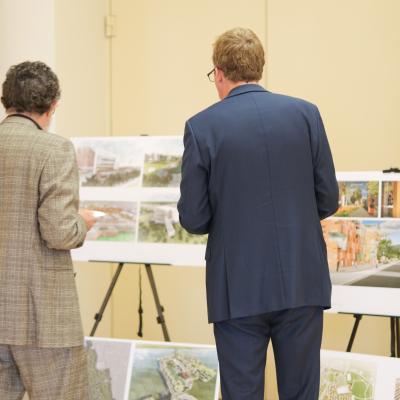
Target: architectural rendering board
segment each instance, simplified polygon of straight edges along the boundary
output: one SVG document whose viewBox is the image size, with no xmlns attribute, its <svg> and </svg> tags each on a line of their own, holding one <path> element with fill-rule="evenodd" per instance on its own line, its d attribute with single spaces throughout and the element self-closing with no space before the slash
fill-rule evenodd
<svg viewBox="0 0 400 400">
<path fill-rule="evenodd" d="M 105 213 L 97 219 L 95 224 L 86 236 L 86 240 L 93 241 L 122 241 L 135 242 L 137 236 L 138 206 L 137 202 L 109 201 L 81 201 L 81 207 Z"/>
<path fill-rule="evenodd" d="M 97 222 L 88 235 L 84 247 L 73 252 L 74 259 L 81 260 L 152 263 L 204 266 L 204 247 L 208 237 L 188 234 L 180 225 L 177 205 L 181 175 L 181 167 L 183 148 L 183 136 L 137 136 L 135 137 L 105 137 L 77 138 L 72 140 L 75 146 L 80 174 L 81 192 L 81 206 L 105 213 Z"/>
<path fill-rule="evenodd" d="M 332 217 L 322 221 L 322 228 L 327 248 L 328 261 L 333 287 L 332 301 L 333 311 L 377 315 L 400 316 L 400 207 L 397 189 L 400 182 L 400 174 L 386 174 L 378 172 L 349 172 L 337 174 L 339 185 L 339 208 L 336 214 Z"/>
<path fill-rule="evenodd" d="M 328 253 L 328 261 L 331 274 L 332 283 L 338 285 L 346 285 L 376 287 L 400 288 L 400 220 L 388 220 L 376 219 L 354 220 L 350 219 L 346 220 L 328 219 L 322 222 L 322 226 Z"/>
<path fill-rule="evenodd" d="M 397 399 L 398 394 L 398 378 L 400 371 L 400 359 L 385 357 L 364 355 L 360 354 L 329 351 L 321 350 L 321 379 L 319 400 L 386 400 Z"/>
<path fill-rule="evenodd" d="M 163 399 L 218 400 L 219 386 L 218 363 L 215 346 L 164 342 L 153 342 L 95 338 L 88 337 L 85 341 L 89 362 L 89 370 L 90 400 L 128 400 Z"/>
<path fill-rule="evenodd" d="M 400 218 L 400 181 L 382 181 L 381 204 L 381 216 L 387 218 Z"/>
<path fill-rule="evenodd" d="M 132 341 L 124 340 L 102 339 L 89 337 L 85 339 L 85 346 L 87 350 L 88 360 L 89 382 L 90 400 L 124 400 L 128 397 L 126 395 L 129 385 L 129 367 L 131 363 Z"/>
<path fill-rule="evenodd" d="M 180 225 L 176 205 L 179 198 L 180 169 L 183 150 L 183 136 L 129 136 L 123 137 L 98 137 L 73 139 L 76 149 L 80 173 L 82 206 L 106 213 L 97 222 L 83 247 L 73 252 L 74 259 L 79 260 L 151 263 L 167 264 L 183 266 L 205 266 L 204 256 L 207 237 L 190 235 Z M 337 174 L 339 185 L 339 209 L 334 216 L 321 223 L 327 247 L 329 265 L 333 286 L 334 305 L 340 305 L 339 309 L 348 312 L 361 312 L 354 295 L 361 296 L 360 304 L 371 302 L 371 307 L 366 307 L 368 313 L 384 313 L 378 299 L 392 305 L 392 315 L 400 315 L 400 210 L 400 174 L 385 174 L 378 172 L 350 172 Z"/>
<path fill-rule="evenodd" d="M 134 137 L 118 138 L 77 138 L 73 140 L 75 146 L 80 175 L 81 187 L 113 187 L 117 186 L 130 187 L 135 187 L 139 186 L 143 167 L 143 156 L 142 141 Z"/>
<path fill-rule="evenodd" d="M 218 399 L 219 386 L 218 381 L 218 361 L 215 347 L 209 346 L 189 345 L 168 343 L 136 342 L 134 351 L 129 400 L 154 399 L 172 399 L 211 400 Z"/>
<path fill-rule="evenodd" d="M 127 400 L 160 399 L 217 400 L 219 392 L 218 360 L 215 346 L 181 343 L 140 341 L 100 338 L 87 337 L 84 342 L 88 352 L 89 370 L 90 400 Z M 321 350 L 321 380 L 319 400 L 400 400 L 400 359 L 395 358 Z"/>
<path fill-rule="evenodd" d="M 379 181 L 339 181 L 339 208 L 335 216 L 340 217 L 360 217 L 369 218 L 378 216 L 378 205 Z"/>
</svg>

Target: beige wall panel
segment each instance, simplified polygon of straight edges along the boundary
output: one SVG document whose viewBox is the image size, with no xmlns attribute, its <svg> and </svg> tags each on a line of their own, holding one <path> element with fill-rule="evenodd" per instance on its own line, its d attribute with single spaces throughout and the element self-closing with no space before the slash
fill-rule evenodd
<svg viewBox="0 0 400 400">
<path fill-rule="evenodd" d="M 112 12 L 117 18 L 117 35 L 113 41 L 113 134 L 179 134 L 183 132 L 185 119 L 218 100 L 214 85 L 208 81 L 206 74 L 213 67 L 211 58 L 212 44 L 220 33 L 235 26 L 251 27 L 261 38 L 265 39 L 265 0 L 253 0 L 248 4 L 238 0 L 205 0 L 201 1 L 163 0 L 112 0 Z"/>
<path fill-rule="evenodd" d="M 358 353 L 390 356 L 390 318 L 384 317 L 363 317 L 360 323 L 358 332 L 353 345 L 352 351 Z M 347 345 L 350 337 L 354 322 L 354 317 L 351 315 L 325 313 L 324 326 L 324 334 L 322 347 L 329 350 L 346 351 Z"/>
<path fill-rule="evenodd" d="M 269 88 L 274 91 L 281 92 L 308 99 L 319 106 L 330 138 L 337 170 L 379 170 L 392 165 L 399 165 L 400 123 L 398 112 L 400 101 L 400 81 L 398 77 L 400 69 L 400 27 L 399 22 L 400 2 L 396 0 L 346 0 L 330 1 L 308 0 L 268 0 L 268 64 L 267 71 Z"/>
<path fill-rule="evenodd" d="M 213 343 L 212 328 L 207 322 L 205 295 L 205 277 L 203 268 L 182 268 L 167 266 L 154 266 L 153 271 L 161 303 L 165 310 L 166 324 L 172 341 L 199 343 Z M 139 274 L 137 265 L 126 265 L 116 287 L 113 314 L 113 333 L 115 337 L 126 338 L 137 338 L 138 324 L 139 288 Z M 157 314 L 154 300 L 145 269 L 142 265 L 143 305 L 144 335 L 143 339 L 150 340 L 163 340 L 161 327 L 156 321 Z"/>
<path fill-rule="evenodd" d="M 110 86 L 109 71 L 109 39 L 105 38 L 104 21 L 108 11 L 108 0 L 57 0 L 55 4 L 56 20 L 56 70 L 60 79 L 62 94 L 60 103 L 57 113 L 57 131 L 65 136 L 71 137 L 76 136 L 101 136 L 110 134 L 109 123 Z"/>
<path fill-rule="evenodd" d="M 55 5 L 55 69 L 59 77 L 62 91 L 61 100 L 56 115 L 56 132 L 66 137 L 83 136 L 101 136 L 109 134 L 109 105 L 110 101 L 109 88 L 110 83 L 109 74 L 109 40 L 104 37 L 104 18 L 108 11 L 108 0 L 56 0 Z M 82 263 L 75 263 L 75 267 L 77 284 L 85 335 L 89 334 L 94 321 L 93 317 L 98 310 L 111 278 L 111 268 L 110 264 Z M 111 305 L 107 310 L 97 332 L 97 336 L 111 336 Z"/>
</svg>

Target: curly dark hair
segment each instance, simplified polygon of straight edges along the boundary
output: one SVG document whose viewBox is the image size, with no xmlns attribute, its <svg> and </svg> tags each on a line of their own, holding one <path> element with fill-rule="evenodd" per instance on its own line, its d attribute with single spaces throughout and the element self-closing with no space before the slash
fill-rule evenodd
<svg viewBox="0 0 400 400">
<path fill-rule="evenodd" d="M 52 103 L 60 98 L 60 89 L 58 79 L 54 72 L 45 64 L 39 61 L 34 62 L 26 61 L 11 67 L 8 71 L 2 87 L 2 94 L 1 101 L 6 109 L 14 109 L 18 112 L 34 112 L 40 114 L 47 112 L 50 108 Z"/>
</svg>

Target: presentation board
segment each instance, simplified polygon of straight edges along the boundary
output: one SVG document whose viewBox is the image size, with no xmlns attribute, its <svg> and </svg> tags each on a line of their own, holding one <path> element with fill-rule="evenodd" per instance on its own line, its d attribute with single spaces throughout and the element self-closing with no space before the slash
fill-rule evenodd
<svg viewBox="0 0 400 400">
<path fill-rule="evenodd" d="M 322 227 L 327 248 L 328 260 L 333 288 L 332 302 L 333 306 L 332 311 L 376 315 L 400 316 L 400 175 L 377 172 L 343 172 L 337 174 L 339 186 L 339 208 L 336 214 L 322 222 Z"/>
<path fill-rule="evenodd" d="M 140 341 L 86 337 L 85 344 L 88 355 L 90 400 L 106 399 L 111 400 L 175 399 L 210 400 L 217 400 L 219 392 L 219 379 L 217 354 L 215 346 L 181 343 Z"/>
<path fill-rule="evenodd" d="M 124 400 L 171 399 L 217 400 L 219 392 L 219 378 L 216 346 L 180 343 L 141 341 L 88 337 L 84 339 L 88 355 L 90 399 Z M 321 379 L 319 400 L 400 400 L 400 359 L 378 356 L 321 350 Z"/>
<path fill-rule="evenodd" d="M 378 356 L 322 350 L 321 353 L 321 376 L 319 400 L 400 400 L 400 359 Z"/>
<path fill-rule="evenodd" d="M 177 204 L 179 197 L 180 172 L 183 149 L 183 136 L 137 136 L 135 137 L 107 137 L 77 138 L 72 140 L 75 146 L 80 173 L 81 191 L 80 189 L 81 206 L 104 212 L 105 216 L 101 217 L 89 233 L 85 245 L 72 253 L 74 260 L 87 261 L 107 261 L 167 264 L 185 266 L 204 266 L 204 251 L 207 237 L 188 234 L 180 225 Z"/>
<path fill-rule="evenodd" d="M 99 261 L 168 264 L 178 266 L 205 266 L 204 256 L 207 237 L 188 234 L 180 225 L 178 212 L 176 207 L 179 196 L 180 173 L 183 148 L 183 136 L 129 136 L 125 137 L 85 137 L 72 139 L 76 149 L 80 174 L 81 194 L 81 206 L 104 213 L 89 233 L 83 247 L 73 251 L 73 259 L 79 261 Z M 339 312 L 400 316 L 400 174 L 386 174 L 379 172 L 344 172 L 336 174 L 339 184 L 339 210 L 334 216 L 322 222 L 323 233 L 327 245 L 328 259 L 333 288 L 333 310 Z"/>
</svg>

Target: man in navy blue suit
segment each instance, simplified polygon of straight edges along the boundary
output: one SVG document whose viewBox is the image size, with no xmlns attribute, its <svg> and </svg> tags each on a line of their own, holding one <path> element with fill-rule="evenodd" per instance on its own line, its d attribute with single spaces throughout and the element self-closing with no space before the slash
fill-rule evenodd
<svg viewBox="0 0 400 400">
<path fill-rule="evenodd" d="M 214 82 L 221 100 L 188 120 L 185 127 L 181 190 L 178 206 L 182 227 L 194 234 L 209 234 L 206 252 L 206 282 L 209 321 L 213 323 L 221 374 L 223 400 L 262 400 L 264 396 L 264 382 L 267 346 L 272 341 L 276 363 L 279 394 L 281 400 L 315 400 L 319 394 L 320 351 L 323 321 L 323 309 L 330 307 L 331 288 L 326 251 L 320 221 L 334 213 L 338 206 L 338 189 L 332 156 L 319 112 L 316 106 L 303 100 L 272 93 L 258 85 L 265 64 L 263 47 L 252 30 L 236 28 L 221 35 L 214 44 L 213 57 L 214 68 L 208 76 Z"/>
</svg>

